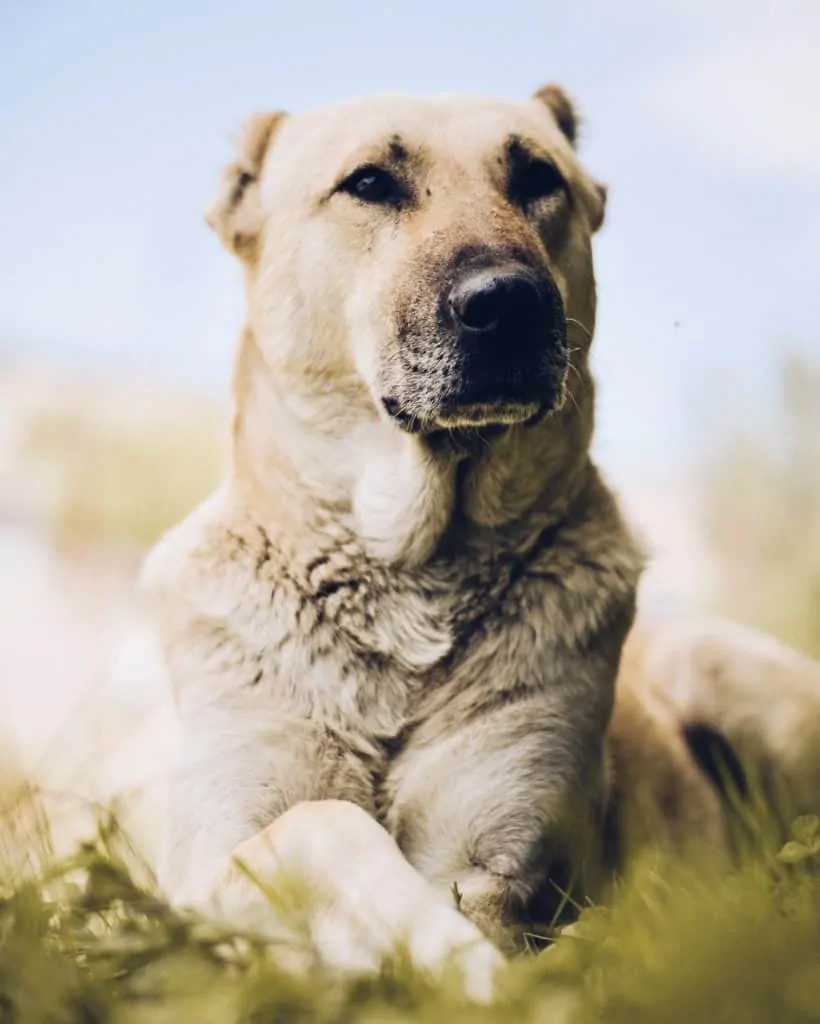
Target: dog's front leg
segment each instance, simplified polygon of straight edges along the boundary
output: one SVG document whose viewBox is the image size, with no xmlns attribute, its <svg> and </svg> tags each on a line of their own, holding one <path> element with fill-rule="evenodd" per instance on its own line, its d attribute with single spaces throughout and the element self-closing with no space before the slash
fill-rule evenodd
<svg viewBox="0 0 820 1024">
<path fill-rule="evenodd" d="M 549 880 L 558 874 L 560 888 L 574 881 L 581 888 L 593 884 L 598 868 L 594 824 L 599 782 L 600 745 L 580 730 L 574 735 L 559 710 L 536 699 L 496 710 L 455 731 L 407 748 L 396 763 L 389 781 L 392 802 L 387 823 L 411 864 L 442 890 L 456 889 L 460 909 L 505 951 L 520 948 L 526 926 L 532 922 L 533 902 L 548 904 L 547 917 L 564 899 L 559 888 L 553 890 Z"/>
<path fill-rule="evenodd" d="M 254 836 L 296 804 L 333 795 L 343 797 L 373 811 L 372 765 L 320 724 L 277 709 L 274 702 L 250 692 L 235 698 L 232 694 L 194 706 L 192 701 L 180 708 L 181 748 L 169 795 L 168 812 L 158 870 L 160 887 L 179 905 L 198 905 L 211 892 L 216 876 L 236 847 Z"/>
<path fill-rule="evenodd" d="M 347 801 L 325 800 L 297 804 L 257 835 L 237 847 L 231 863 L 214 886 L 209 909 L 223 919 L 244 923 L 279 940 L 297 939 L 301 923 L 302 935 L 324 964 L 356 972 L 378 971 L 385 958 L 405 949 L 415 966 L 438 975 L 449 966 L 460 970 L 467 995 L 482 1002 L 491 997 L 503 960 L 500 954 L 462 914 L 410 866 L 389 834 L 367 812 Z M 286 957 L 284 964 L 299 962 Z"/>
<path fill-rule="evenodd" d="M 302 971 L 317 957 L 323 963 L 358 972 L 378 970 L 384 957 L 403 948 L 418 967 L 440 972 L 451 962 L 462 970 L 466 992 L 476 999 L 488 999 L 501 955 L 454 907 L 448 894 L 441 895 L 411 868 L 390 836 L 363 807 L 352 802 L 359 782 L 371 781 L 364 764 L 325 748 L 309 722 L 268 719 L 259 711 L 232 726 L 214 707 L 200 716 L 194 735 L 209 737 L 204 745 L 191 743 L 183 755 L 184 768 L 176 778 L 159 881 L 177 905 L 197 908 L 236 927 L 250 928 L 274 940 L 271 949 L 283 967 Z M 327 764 L 338 789 L 351 795 L 351 802 L 315 798 L 328 790 L 320 765 Z"/>
</svg>

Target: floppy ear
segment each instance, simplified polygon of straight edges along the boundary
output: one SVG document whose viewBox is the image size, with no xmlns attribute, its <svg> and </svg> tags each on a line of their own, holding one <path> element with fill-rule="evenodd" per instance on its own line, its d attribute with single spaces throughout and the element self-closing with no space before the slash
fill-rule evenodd
<svg viewBox="0 0 820 1024">
<path fill-rule="evenodd" d="M 585 203 L 589 217 L 590 228 L 593 233 L 599 230 L 604 221 L 607 201 L 608 189 L 606 185 L 588 177 L 587 186 L 584 190 Z"/>
<path fill-rule="evenodd" d="M 535 92 L 532 98 L 541 102 L 550 110 L 557 124 L 570 143 L 574 147 L 577 141 L 579 125 L 579 116 L 576 106 L 564 89 L 558 85 L 550 83 L 542 87 Z"/>
<path fill-rule="evenodd" d="M 259 195 L 259 179 L 271 141 L 285 115 L 280 112 L 252 115 L 243 125 L 238 141 L 237 159 L 226 168 L 218 194 L 206 214 L 206 221 L 218 234 L 228 249 L 242 259 L 251 261 L 255 258 L 259 233 L 262 225 L 262 214 Z"/>
<path fill-rule="evenodd" d="M 580 122 L 580 117 L 576 106 L 564 89 L 556 84 L 547 84 L 534 93 L 533 99 L 544 104 L 549 110 L 558 126 L 573 148 L 577 146 Z M 590 229 L 593 233 L 600 228 L 604 220 L 607 196 L 607 186 L 586 175 L 579 186 L 589 218 Z"/>
</svg>

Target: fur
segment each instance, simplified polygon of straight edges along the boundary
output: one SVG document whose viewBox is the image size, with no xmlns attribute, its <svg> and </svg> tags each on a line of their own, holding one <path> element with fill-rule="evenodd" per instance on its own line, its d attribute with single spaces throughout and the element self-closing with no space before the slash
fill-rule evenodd
<svg viewBox="0 0 820 1024">
<path fill-rule="evenodd" d="M 542 904 L 553 871 L 590 886 L 601 871 L 603 823 L 611 806 L 663 763 L 654 799 L 685 831 L 705 821 L 710 835 L 721 831 L 715 797 L 684 748 L 671 706 L 621 675 L 618 711 L 609 730 L 621 651 L 633 619 L 642 555 L 589 454 L 595 396 L 588 360 L 596 306 L 591 237 L 603 220 L 605 191 L 580 164 L 574 147 L 577 119 L 566 93 L 552 85 L 524 104 L 458 96 L 424 100 L 385 96 L 301 115 L 261 115 L 250 121 L 208 220 L 244 267 L 248 315 L 236 360 L 232 461 L 222 489 L 163 540 L 147 562 L 144 579 L 155 605 L 180 718 L 183 747 L 160 881 L 181 903 L 207 900 L 234 850 L 294 819 L 295 808 L 310 806 L 313 823 L 378 821 L 398 846 L 376 846 L 399 877 L 408 864 L 430 886 L 507 949 Z M 442 295 L 475 258 L 519 265 L 559 296 L 562 317 L 543 353 L 544 395 L 537 414 L 473 405 L 456 421 L 444 409 L 463 372 L 463 354 L 442 314 Z M 523 159 L 546 167 L 561 185 L 524 204 L 510 190 L 511 163 Z M 349 183 L 373 166 L 389 176 L 395 202 L 364 202 Z"/>
</svg>

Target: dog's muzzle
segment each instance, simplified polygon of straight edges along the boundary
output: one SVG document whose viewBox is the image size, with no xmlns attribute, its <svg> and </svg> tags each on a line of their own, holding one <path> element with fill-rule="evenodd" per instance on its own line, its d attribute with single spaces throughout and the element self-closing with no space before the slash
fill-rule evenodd
<svg viewBox="0 0 820 1024">
<path fill-rule="evenodd" d="M 565 316 L 561 294 L 546 267 L 520 258 L 486 251 L 453 260 L 442 275 L 432 312 L 416 302 L 399 318 L 402 375 L 393 379 L 380 396 L 386 412 L 405 430 L 427 434 L 482 428 L 503 429 L 511 424 L 535 422 L 562 404 L 568 363 Z"/>
<path fill-rule="evenodd" d="M 457 280 L 450 290 L 446 302 L 457 349 L 456 368 L 436 419 L 441 427 L 489 423 L 510 423 L 528 420 L 555 403 L 560 387 L 566 351 L 565 325 L 562 300 L 550 276 L 537 274 L 524 265 L 512 263 L 473 269 Z"/>
</svg>

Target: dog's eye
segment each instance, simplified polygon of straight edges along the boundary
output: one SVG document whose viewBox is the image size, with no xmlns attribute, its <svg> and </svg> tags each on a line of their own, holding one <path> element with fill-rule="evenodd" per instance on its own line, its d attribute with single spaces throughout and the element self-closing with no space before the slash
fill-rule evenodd
<svg viewBox="0 0 820 1024">
<path fill-rule="evenodd" d="M 405 197 L 405 191 L 399 181 L 390 173 L 375 165 L 368 165 L 358 169 L 342 181 L 338 187 L 339 191 L 345 192 L 364 202 L 376 204 L 387 204 L 399 206 Z"/>
<path fill-rule="evenodd" d="M 531 159 L 515 168 L 510 179 L 509 189 L 511 198 L 520 205 L 526 208 L 539 201 L 554 195 L 565 188 L 565 180 L 556 167 L 546 160 Z"/>
</svg>

